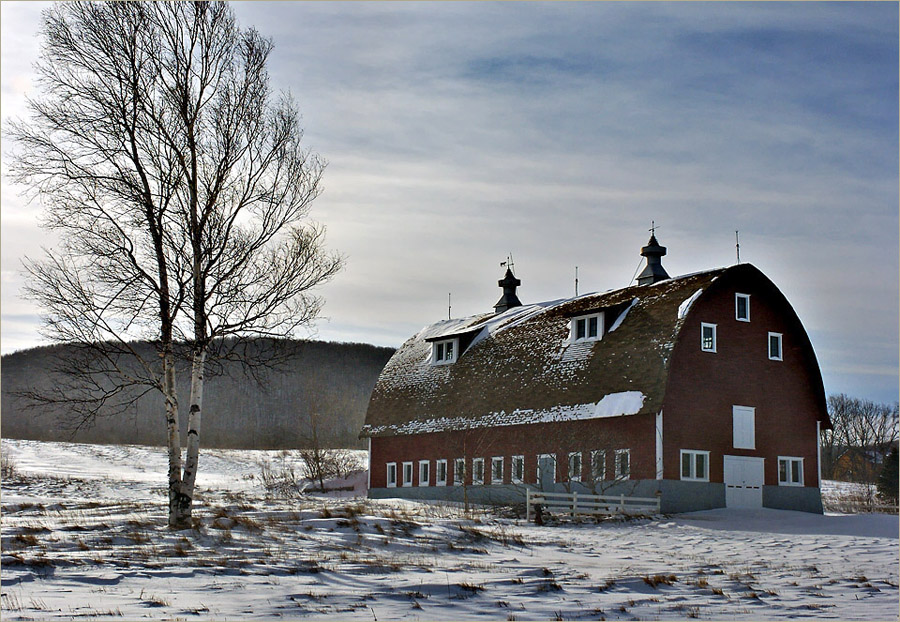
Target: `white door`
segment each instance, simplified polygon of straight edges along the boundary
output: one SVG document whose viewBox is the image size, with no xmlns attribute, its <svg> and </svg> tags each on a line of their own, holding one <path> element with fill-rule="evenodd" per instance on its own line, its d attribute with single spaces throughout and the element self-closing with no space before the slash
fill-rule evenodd
<svg viewBox="0 0 900 622">
<path fill-rule="evenodd" d="M 733 456 L 725 455 L 724 460 L 724 481 L 726 488 L 726 507 L 733 508 L 762 508 L 762 489 L 764 481 L 764 458 Z"/>
<path fill-rule="evenodd" d="M 543 454 L 538 456 L 538 462 L 537 477 L 539 489 L 543 491 L 552 491 L 556 478 L 556 460 L 554 454 Z"/>
</svg>

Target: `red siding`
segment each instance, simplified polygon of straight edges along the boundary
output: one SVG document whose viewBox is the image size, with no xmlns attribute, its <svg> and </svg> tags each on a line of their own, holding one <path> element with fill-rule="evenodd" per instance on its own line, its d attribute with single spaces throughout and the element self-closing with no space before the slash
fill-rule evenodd
<svg viewBox="0 0 900 622">
<path fill-rule="evenodd" d="M 723 455 L 765 457 L 765 485 L 778 485 L 777 456 L 804 457 L 804 486 L 818 486 L 816 421 L 822 416 L 816 363 L 802 328 L 786 301 L 768 281 L 754 279 L 737 284 L 731 279 L 714 285 L 696 301 L 689 313 L 673 353 L 664 406 L 664 478 L 680 479 L 680 449 L 710 450 L 710 482 L 723 482 Z M 755 450 L 733 449 L 732 405 L 755 407 Z M 717 353 L 701 351 L 700 322 L 717 324 Z M 750 294 L 750 322 L 737 321 L 735 317 L 735 293 Z M 783 334 L 783 362 L 768 359 L 768 332 Z"/>
<path fill-rule="evenodd" d="M 402 486 L 402 461 L 415 462 L 413 486 L 418 486 L 418 460 L 431 460 L 430 486 L 435 482 L 435 460 L 444 459 L 448 460 L 448 483 L 452 484 L 455 458 L 465 457 L 470 471 L 472 458 L 485 458 L 485 471 L 490 481 L 490 459 L 495 456 L 504 456 L 504 483 L 510 483 L 512 455 L 523 455 L 525 460 L 525 483 L 536 483 L 537 455 L 555 453 L 557 460 L 557 481 L 566 481 L 568 477 L 568 452 L 583 451 L 583 479 L 588 478 L 590 466 L 590 451 L 604 448 L 607 452 L 607 479 L 612 479 L 614 449 L 631 449 L 631 479 L 655 479 L 655 420 L 653 415 L 636 415 L 607 419 L 561 423 L 550 423 L 414 435 L 371 438 L 371 488 L 386 488 L 386 463 L 398 462 L 398 487 Z"/>
</svg>

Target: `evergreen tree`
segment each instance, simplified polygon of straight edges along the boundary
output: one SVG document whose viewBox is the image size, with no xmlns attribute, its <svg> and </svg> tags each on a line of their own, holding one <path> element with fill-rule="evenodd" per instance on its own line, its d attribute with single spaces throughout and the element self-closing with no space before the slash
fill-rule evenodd
<svg viewBox="0 0 900 622">
<path fill-rule="evenodd" d="M 898 472 L 898 450 L 896 446 L 891 449 L 886 459 L 877 483 L 878 495 L 884 499 L 896 504 L 898 500 L 898 478 L 900 478 L 900 472 Z"/>
</svg>

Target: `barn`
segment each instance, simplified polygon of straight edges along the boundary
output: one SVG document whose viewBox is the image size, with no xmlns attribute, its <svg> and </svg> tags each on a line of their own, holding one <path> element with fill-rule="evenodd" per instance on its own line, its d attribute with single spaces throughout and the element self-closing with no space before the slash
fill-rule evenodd
<svg viewBox="0 0 900 622">
<path fill-rule="evenodd" d="M 373 390 L 361 436 L 369 439 L 369 496 L 375 498 L 393 497 L 499 503 L 523 500 L 526 488 L 659 497 L 663 513 L 730 507 L 790 509 L 821 513 L 819 430 L 830 427 L 821 373 L 808 335 L 788 300 L 760 270 L 746 263 L 670 278 L 661 264 L 666 251 L 653 234 L 641 253 L 648 261 L 636 284 L 622 289 L 524 305 L 516 294 L 520 281 L 509 268 L 499 284 L 504 291 L 492 312 L 430 324 L 404 343 L 385 366 Z"/>
</svg>

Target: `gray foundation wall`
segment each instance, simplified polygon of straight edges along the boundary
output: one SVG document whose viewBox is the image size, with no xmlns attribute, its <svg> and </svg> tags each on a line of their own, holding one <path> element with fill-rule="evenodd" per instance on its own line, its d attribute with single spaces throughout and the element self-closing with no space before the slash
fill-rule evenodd
<svg viewBox="0 0 900 622">
<path fill-rule="evenodd" d="M 820 489 L 812 487 L 788 486 L 763 486 L 763 503 L 764 507 L 776 509 L 794 510 L 822 514 L 823 508 Z"/>
<path fill-rule="evenodd" d="M 725 486 L 721 483 L 697 482 L 674 480 L 632 480 L 611 485 L 602 490 L 596 490 L 577 482 L 568 484 L 558 483 L 552 485 L 549 490 L 555 492 L 575 492 L 591 494 L 619 495 L 654 498 L 658 491 L 661 495 L 661 512 L 667 514 L 705 510 L 725 507 Z M 396 498 L 458 502 L 468 501 L 475 504 L 506 504 L 525 503 L 525 489 L 537 487 L 522 485 L 466 486 L 454 486 L 404 487 L 370 489 L 368 497 L 377 499 Z M 763 486 L 763 505 L 768 508 L 823 513 L 819 488 L 802 487 Z"/>
</svg>

